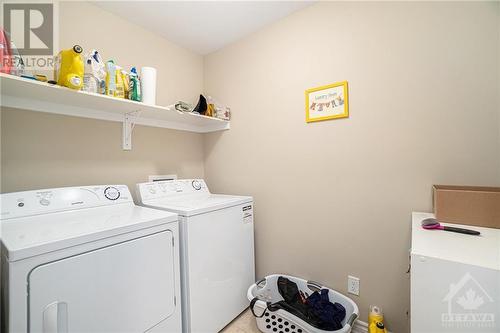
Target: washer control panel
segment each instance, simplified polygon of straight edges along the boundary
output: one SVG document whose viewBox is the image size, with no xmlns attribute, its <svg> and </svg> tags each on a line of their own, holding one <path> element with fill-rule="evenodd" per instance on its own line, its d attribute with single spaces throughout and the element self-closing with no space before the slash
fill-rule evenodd
<svg viewBox="0 0 500 333">
<path fill-rule="evenodd" d="M 179 196 L 187 194 L 210 193 L 204 179 L 179 179 L 175 180 L 144 183 L 137 184 L 137 190 L 139 197 L 142 201 L 166 197 Z"/>
<path fill-rule="evenodd" d="M 8 193 L 0 195 L 1 204 L 0 219 L 5 219 L 63 211 L 74 209 L 111 205 L 122 203 L 134 203 L 127 185 L 100 185 L 98 186 L 70 187 Z"/>
</svg>

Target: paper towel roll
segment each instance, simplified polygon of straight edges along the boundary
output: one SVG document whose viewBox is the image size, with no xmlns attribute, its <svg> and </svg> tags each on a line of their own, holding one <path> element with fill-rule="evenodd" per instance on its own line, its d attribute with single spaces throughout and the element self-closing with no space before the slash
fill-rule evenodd
<svg viewBox="0 0 500 333">
<path fill-rule="evenodd" d="M 146 104 L 152 105 L 156 105 L 156 69 L 152 67 L 141 67 L 141 78 L 142 102 Z"/>
</svg>

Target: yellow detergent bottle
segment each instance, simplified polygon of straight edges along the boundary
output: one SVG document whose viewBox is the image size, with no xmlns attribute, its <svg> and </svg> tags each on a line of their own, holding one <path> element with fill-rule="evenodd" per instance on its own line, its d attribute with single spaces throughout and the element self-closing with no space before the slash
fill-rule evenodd
<svg viewBox="0 0 500 333">
<path fill-rule="evenodd" d="M 116 84 L 116 88 L 114 96 L 118 98 L 124 98 L 125 96 L 125 91 L 124 82 L 122 74 L 122 68 L 119 66 L 115 66 L 115 74 Z"/>
<path fill-rule="evenodd" d="M 58 85 L 65 86 L 72 89 L 79 90 L 82 88 L 83 84 L 84 68 L 84 64 L 83 59 L 81 54 L 83 50 L 81 46 L 75 45 L 72 49 L 64 50 L 60 52 L 56 58 L 55 65 L 55 75 L 54 77 Z"/>
<path fill-rule="evenodd" d="M 384 319 L 383 314 L 381 308 L 380 308 L 376 306 L 370 306 L 370 310 L 368 318 L 368 332 L 371 333 L 387 333 L 387 331 L 384 324 Z"/>
<path fill-rule="evenodd" d="M 113 60 L 109 60 L 106 64 L 106 82 L 105 80 L 106 85 L 106 89 L 105 91 L 107 96 L 115 96 L 116 88 L 116 67 Z"/>
<path fill-rule="evenodd" d="M 124 97 L 125 99 L 129 99 L 130 89 L 130 77 L 128 73 L 124 70 L 121 70 L 121 74 L 124 86 Z"/>
</svg>

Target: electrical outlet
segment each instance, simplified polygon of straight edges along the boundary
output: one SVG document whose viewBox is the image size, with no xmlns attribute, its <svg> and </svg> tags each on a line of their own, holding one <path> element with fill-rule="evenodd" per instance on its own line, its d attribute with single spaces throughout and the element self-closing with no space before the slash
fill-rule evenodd
<svg viewBox="0 0 500 333">
<path fill-rule="evenodd" d="M 359 296 L 360 283 L 360 279 L 356 277 L 352 276 L 348 276 L 348 285 L 347 289 L 348 293 Z"/>
</svg>

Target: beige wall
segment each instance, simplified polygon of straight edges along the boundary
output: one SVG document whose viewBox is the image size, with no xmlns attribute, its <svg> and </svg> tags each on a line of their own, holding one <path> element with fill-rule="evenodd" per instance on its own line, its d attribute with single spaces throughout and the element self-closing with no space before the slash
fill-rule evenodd
<svg viewBox="0 0 500 333">
<path fill-rule="evenodd" d="M 81 45 L 86 52 L 96 48 L 106 60 L 113 59 L 115 63 L 128 70 L 135 65 L 138 70 L 143 66 L 151 66 L 157 68 L 157 105 L 169 105 L 179 100 L 192 101 L 197 101 L 199 93 L 203 90 L 203 58 L 199 55 L 182 48 L 151 32 L 129 22 L 94 5 L 81 2 L 60 2 L 60 48 L 65 49 L 70 48 L 75 44 Z"/>
<path fill-rule="evenodd" d="M 203 176 L 203 150 L 201 136 L 186 132 L 136 126 L 133 139 L 133 150 L 124 152 L 121 148 L 121 135 L 122 127 L 120 123 L 47 114 L 15 109 L 3 109 L 2 114 L 2 138 L 1 142 L 2 160 L 2 192 L 40 188 L 111 183 L 128 185 L 133 191 L 136 183 L 147 181 L 147 176 L 153 174 L 176 173 L 181 177 Z"/>
<path fill-rule="evenodd" d="M 133 151 L 122 151 L 121 146 L 121 123 L 85 119 L 9 109 L 2 109 L 1 114 L 2 121 L 1 140 L 1 164 L 2 192 L 48 187 L 106 183 L 123 183 L 132 186 L 141 181 L 147 181 L 147 176 L 153 174 L 177 173 L 181 177 L 204 177 L 202 135 L 193 133 L 140 126 L 134 128 Z M 100 51 L 105 60 L 111 59 L 128 70 L 132 66 L 155 66 L 158 72 L 157 93 L 157 104 L 167 105 L 179 100 L 195 101 L 203 88 L 203 60 L 201 56 L 186 50 L 150 32 L 130 23 L 91 4 L 78 2 L 60 2 L 60 48 L 69 48 L 78 43 L 87 51 L 94 48 Z"/>
<path fill-rule="evenodd" d="M 410 212 L 431 210 L 431 185 L 436 183 L 500 185 L 500 156 L 498 108 L 498 3 L 317 3 L 205 58 L 205 92 L 231 105 L 234 114 L 230 131 L 209 135 L 205 143 L 205 174 L 211 189 L 255 195 L 257 272 L 259 277 L 274 272 L 289 273 L 321 281 L 346 293 L 347 274 L 361 278 L 361 297 L 353 297 L 358 304 L 365 322 L 369 304 L 381 305 L 386 312 L 389 329 L 394 332 L 408 332 L 407 312 L 409 308 L 408 250 L 410 246 Z M 344 80 L 349 81 L 350 119 L 307 124 L 304 120 L 304 89 Z"/>
</svg>

